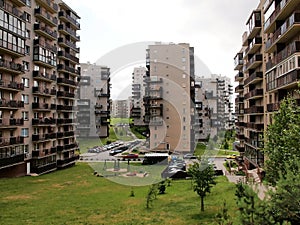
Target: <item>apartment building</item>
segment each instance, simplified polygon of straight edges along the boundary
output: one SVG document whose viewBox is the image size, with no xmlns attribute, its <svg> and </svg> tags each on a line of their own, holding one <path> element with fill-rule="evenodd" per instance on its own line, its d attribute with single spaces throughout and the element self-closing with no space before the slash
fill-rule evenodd
<svg viewBox="0 0 300 225">
<path fill-rule="evenodd" d="M 298 59 L 299 50 L 300 30 L 299 26 L 300 18 L 299 12 L 300 4 L 299 0 L 261 0 L 256 9 L 254 9 L 246 23 L 248 30 L 243 34 L 242 43 L 242 47 L 235 57 L 235 68 L 238 72 L 234 79 L 239 83 L 235 90 L 238 94 L 236 100 L 237 124 L 237 137 L 241 143 L 236 146 L 244 157 L 244 164 L 249 169 L 263 166 L 264 160 L 264 156 L 262 152 L 264 138 L 263 134 L 271 120 L 272 113 L 278 110 L 280 101 L 290 93 L 296 100 L 300 97 L 292 91 L 297 89 L 297 83 L 299 80 L 299 69 L 300 63 Z"/>
<path fill-rule="evenodd" d="M 145 113 L 145 109 L 143 99 L 145 95 L 145 86 L 144 81 L 146 74 L 146 68 L 144 67 L 136 67 L 138 68 L 134 68 L 134 70 L 132 74 L 132 105 L 131 109 L 130 116 L 133 120 L 134 125 L 137 126 L 143 126 L 145 125 L 143 117 Z"/>
<path fill-rule="evenodd" d="M 132 100 L 130 96 L 129 98 L 122 100 L 113 100 L 112 103 L 112 116 L 116 118 L 130 118 L 132 105 Z"/>
<path fill-rule="evenodd" d="M 224 130 L 232 129 L 234 124 L 233 115 L 232 116 L 233 108 L 232 98 L 233 92 L 233 86 L 230 78 L 225 76 L 212 74 L 211 76 L 207 77 L 196 77 L 195 88 L 195 106 L 196 112 L 194 128 L 195 130 L 195 139 L 197 142 L 206 141 L 209 137 L 212 138 L 219 134 L 217 132 Z"/>
<path fill-rule="evenodd" d="M 85 63 L 80 63 L 81 71 L 81 79 L 79 85 L 78 97 L 77 104 L 78 110 L 77 117 L 78 121 L 77 130 L 79 137 L 97 137 L 104 138 L 109 136 L 110 102 L 110 69 L 106 66 L 100 66 L 95 64 Z"/>
<path fill-rule="evenodd" d="M 190 152 L 194 150 L 195 143 L 194 136 L 194 131 L 191 126 L 194 122 L 194 109 L 195 87 L 194 64 L 194 49 L 187 44 L 183 43 L 179 44 L 167 43 L 156 43 L 153 45 L 149 45 L 147 51 L 146 66 L 147 70 L 145 79 L 146 85 L 144 101 L 145 107 L 145 113 L 144 120 L 149 126 L 149 147 L 151 151 Z"/>
<path fill-rule="evenodd" d="M 32 173 L 41 174 L 73 165 L 78 157 L 74 154 L 78 147 L 74 130 L 75 124 L 75 95 L 80 74 L 78 53 L 79 49 L 76 45 L 80 38 L 75 31 L 80 30 L 79 15 L 62 1 L 38 0 L 33 1 L 17 0 L 0 0 L 0 7 L 0 141 L 0 177 L 19 176 Z"/>
</svg>

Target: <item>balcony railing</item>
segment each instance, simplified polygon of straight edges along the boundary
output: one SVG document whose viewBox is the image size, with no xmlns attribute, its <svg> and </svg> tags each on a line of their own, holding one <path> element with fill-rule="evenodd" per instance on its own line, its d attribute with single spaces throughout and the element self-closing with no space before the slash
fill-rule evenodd
<svg viewBox="0 0 300 225">
<path fill-rule="evenodd" d="M 60 11 L 58 15 L 60 17 L 65 17 L 65 18 L 79 29 L 80 29 L 80 23 L 75 19 L 70 16 L 63 11 Z"/>
<path fill-rule="evenodd" d="M 80 40 L 80 36 L 77 35 L 75 30 L 71 29 L 72 28 L 67 27 L 63 24 L 59 24 L 58 27 L 58 31 L 65 33 L 69 35 L 74 38 L 77 42 L 78 41 Z"/>
<path fill-rule="evenodd" d="M 32 90 L 33 94 L 48 95 L 56 95 L 56 92 L 58 92 L 54 89 L 50 89 L 46 88 L 44 89 L 40 87 L 32 87 Z"/>
<path fill-rule="evenodd" d="M 52 30 L 45 26 L 42 26 L 42 25 L 38 23 L 39 24 L 34 24 L 34 29 L 35 31 L 41 33 L 39 34 L 44 35 L 48 38 L 52 40 L 58 39 L 57 38 L 57 32 L 54 30 Z"/>
<path fill-rule="evenodd" d="M 237 54 L 234 59 L 234 64 L 235 70 L 236 70 L 240 69 L 243 65 L 244 61 L 243 60 L 243 53 L 237 53 Z"/>
<path fill-rule="evenodd" d="M 50 0 L 36 0 L 38 4 L 42 6 L 52 13 L 54 13 L 58 11 L 58 5 Z"/>
<path fill-rule="evenodd" d="M 57 110 L 62 111 L 75 111 L 75 109 L 76 111 L 75 106 L 69 106 L 61 105 L 57 105 Z"/>
<path fill-rule="evenodd" d="M 19 154 L 21 155 L 15 155 L 10 157 L 4 158 L 0 158 L 0 168 L 2 167 L 6 167 L 12 165 L 24 162 L 24 156 L 26 155 L 22 154 Z M 1 143 L 0 141 L 0 145 L 1 147 Z"/>
<path fill-rule="evenodd" d="M 70 41 L 63 39 L 65 38 L 60 37 L 59 39 L 58 37 L 58 44 L 72 48 L 75 52 L 79 53 L 79 49 L 76 45 L 76 44 Z"/>
<path fill-rule="evenodd" d="M 64 91 L 57 91 L 57 97 L 73 98 L 75 98 L 75 94 L 73 93 L 68 92 Z"/>
<path fill-rule="evenodd" d="M 23 144 L 24 142 L 24 137 L 18 136 L 14 137 L 6 138 L 1 137 L 0 140 L 0 147 L 8 146 L 13 145 Z"/>
<path fill-rule="evenodd" d="M 57 135 L 56 133 L 48 133 L 44 134 L 32 134 L 32 140 L 33 142 L 40 141 L 45 141 L 49 140 L 56 139 Z"/>
<path fill-rule="evenodd" d="M 245 95 L 245 99 L 247 99 L 257 97 L 262 97 L 263 95 L 263 89 L 256 89 L 251 91 Z"/>
<path fill-rule="evenodd" d="M 252 106 L 252 107 L 245 109 L 243 110 L 245 110 L 245 114 L 251 114 L 260 113 L 264 113 L 264 107 L 262 106 Z"/>
<path fill-rule="evenodd" d="M 239 72 L 236 76 L 235 74 L 235 81 L 239 81 L 243 80 L 244 76 L 243 72 Z"/>
<path fill-rule="evenodd" d="M 262 80 L 263 76 L 263 73 L 261 72 L 256 72 L 252 74 L 244 81 L 245 86 L 246 85 L 247 85 L 251 83 L 253 83 L 253 81 Z"/>
<path fill-rule="evenodd" d="M 8 101 L 4 99 L 0 99 L 0 108 L 24 108 L 24 101 L 10 100 Z"/>
<path fill-rule="evenodd" d="M 279 109 L 280 103 L 269 103 L 271 104 L 267 104 L 267 111 L 270 112 L 278 111 Z"/>
<path fill-rule="evenodd" d="M 47 12 L 48 11 L 41 9 L 43 8 L 35 8 L 34 12 L 36 16 L 37 17 L 41 19 L 43 19 L 44 22 L 49 24 L 49 25 L 54 27 L 55 26 L 58 24 L 58 19 L 56 17 L 50 16 L 52 15 Z"/>
<path fill-rule="evenodd" d="M 24 66 L 22 64 L 13 62 L 11 61 L 9 61 L 2 59 L 0 61 L 0 69 L 8 71 L 14 73 L 18 74 L 26 72 L 25 71 Z"/>
<path fill-rule="evenodd" d="M 240 92 L 244 90 L 244 86 L 242 85 L 238 85 L 235 89 L 236 94 L 238 92 Z"/>
<path fill-rule="evenodd" d="M 262 58 L 263 60 L 262 54 L 256 54 L 254 55 L 250 58 L 248 63 L 246 64 L 246 68 L 249 69 L 255 68 L 260 64 L 262 63 Z"/>
<path fill-rule="evenodd" d="M 258 130 L 260 131 L 264 129 L 264 124 L 263 123 L 249 122 L 251 123 L 247 123 L 247 128 Z"/>
<path fill-rule="evenodd" d="M 24 84 L 20 83 L 14 82 L 9 81 L 9 82 L 2 80 L 0 80 L 0 89 L 2 88 L 14 90 L 21 91 L 19 90 L 24 90 Z"/>
<path fill-rule="evenodd" d="M 49 43 L 44 41 L 40 38 L 36 39 L 34 39 L 34 45 L 37 45 L 47 49 L 48 50 L 49 50 L 55 53 L 57 52 L 57 47 L 53 45 L 52 45 Z"/>
<path fill-rule="evenodd" d="M 270 91 L 279 88 L 285 87 L 289 85 L 296 85 L 298 81 L 299 83 L 300 77 L 300 70 L 294 70 L 290 72 L 277 78 L 275 81 L 275 85 L 273 86 L 267 85 L 267 91 Z"/>
<path fill-rule="evenodd" d="M 58 64 L 57 67 L 58 70 L 62 70 L 72 73 L 76 75 L 80 75 L 80 70 L 78 69 L 73 68 L 62 64 Z"/>
<path fill-rule="evenodd" d="M 56 119 L 52 118 L 44 117 L 46 118 L 34 118 L 32 119 L 32 123 L 33 127 L 35 125 L 55 125 L 56 123 Z"/>
<path fill-rule="evenodd" d="M 56 75 L 52 74 L 44 73 L 37 71 L 33 71 L 33 77 L 36 78 L 40 78 L 42 80 L 52 82 L 52 81 L 56 81 L 57 78 Z"/>
<path fill-rule="evenodd" d="M 246 48 L 245 53 L 248 54 L 252 54 L 256 52 L 260 47 L 262 44 L 262 37 L 256 37 L 248 44 L 250 45 Z"/>
<path fill-rule="evenodd" d="M 77 58 L 77 57 L 70 54 L 64 51 L 59 51 L 58 53 L 58 57 L 63 57 L 74 62 L 79 63 L 79 58 Z"/>
<path fill-rule="evenodd" d="M 247 144 L 253 146 L 251 147 L 259 148 L 263 148 L 264 147 L 264 143 L 265 142 L 251 139 L 246 139 L 245 142 Z"/>
<path fill-rule="evenodd" d="M 75 163 L 75 161 L 79 159 L 79 155 L 77 156 L 72 156 L 72 157 L 61 160 L 57 160 L 57 165 L 58 167 L 62 167 Z"/>
<path fill-rule="evenodd" d="M 31 173 L 41 174 L 46 173 L 51 171 L 56 170 L 57 166 L 56 161 L 55 162 L 51 162 L 47 164 L 34 166 L 32 165 L 30 169 Z"/>
<path fill-rule="evenodd" d="M 72 80 L 71 80 L 64 78 L 57 78 L 57 83 L 60 84 L 65 84 L 73 86 L 77 86 L 78 84 L 78 83 Z"/>
<path fill-rule="evenodd" d="M 21 117 L 21 119 L 9 118 L 2 118 L 4 119 L 0 119 L 0 128 L 3 127 L 17 126 L 21 126 L 24 125 L 24 121 Z"/>
</svg>

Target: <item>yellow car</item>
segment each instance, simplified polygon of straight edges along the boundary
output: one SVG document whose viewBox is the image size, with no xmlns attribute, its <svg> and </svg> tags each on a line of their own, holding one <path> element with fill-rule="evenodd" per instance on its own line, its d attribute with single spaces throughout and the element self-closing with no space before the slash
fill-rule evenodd
<svg viewBox="0 0 300 225">
<path fill-rule="evenodd" d="M 231 154 L 233 155 L 229 155 L 228 154 L 227 159 L 235 159 L 236 158 L 236 154 Z"/>
</svg>

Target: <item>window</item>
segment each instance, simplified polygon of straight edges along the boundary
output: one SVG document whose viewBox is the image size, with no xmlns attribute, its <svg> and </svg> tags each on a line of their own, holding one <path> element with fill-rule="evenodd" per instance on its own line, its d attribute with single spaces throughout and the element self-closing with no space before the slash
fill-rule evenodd
<svg viewBox="0 0 300 225">
<path fill-rule="evenodd" d="M 23 120 L 28 120 L 28 114 L 29 116 L 28 111 L 24 111 L 23 110 L 22 115 Z"/>
<path fill-rule="evenodd" d="M 24 145 L 20 147 L 22 148 L 20 149 L 25 153 L 23 154 L 28 154 L 29 152 L 29 146 L 28 145 Z"/>
<path fill-rule="evenodd" d="M 29 135 L 29 129 L 27 128 L 22 128 L 21 131 L 21 137 L 28 137 Z"/>
<path fill-rule="evenodd" d="M 25 85 L 23 86 L 28 88 L 29 86 L 29 79 L 27 78 L 22 78 L 22 84 Z"/>
<path fill-rule="evenodd" d="M 30 39 L 30 30 L 27 29 L 26 32 L 25 37 L 28 39 Z"/>
<path fill-rule="evenodd" d="M 26 5 L 30 7 L 31 7 L 31 0 L 26 0 Z"/>
<path fill-rule="evenodd" d="M 30 55 L 30 46 L 27 46 L 26 44 L 25 49 L 25 54 Z"/>
<path fill-rule="evenodd" d="M 186 74 L 183 74 L 182 77 L 184 80 L 186 78 Z"/>
<path fill-rule="evenodd" d="M 29 71 L 29 62 L 23 61 L 23 64 L 25 71 Z"/>
<path fill-rule="evenodd" d="M 29 96 L 24 94 L 22 94 L 22 100 L 24 103 L 25 104 L 29 104 Z"/>
</svg>

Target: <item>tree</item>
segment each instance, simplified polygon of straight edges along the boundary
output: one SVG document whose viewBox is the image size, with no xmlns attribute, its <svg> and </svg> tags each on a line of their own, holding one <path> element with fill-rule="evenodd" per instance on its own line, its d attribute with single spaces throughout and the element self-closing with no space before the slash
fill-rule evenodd
<svg viewBox="0 0 300 225">
<path fill-rule="evenodd" d="M 218 224 L 219 225 L 231 225 L 234 223 L 231 220 L 231 219 L 228 213 L 228 209 L 226 203 L 226 201 L 223 202 L 223 207 L 222 207 L 220 212 L 216 214 L 216 221 Z"/>
<path fill-rule="evenodd" d="M 266 134 L 266 141 L 264 149 L 266 155 L 268 159 L 265 164 L 266 175 L 266 179 L 274 186 L 281 176 L 279 174 L 281 173 L 283 177 L 287 174 L 286 162 L 289 164 L 293 164 L 293 161 L 300 161 L 300 110 L 297 106 L 295 100 L 289 97 L 281 101 L 280 110 L 272 116 L 273 123 L 269 125 Z"/>
<path fill-rule="evenodd" d="M 151 206 L 153 201 L 156 199 L 157 195 L 157 184 L 152 184 L 149 188 L 146 198 L 146 207 L 148 210 Z"/>
<path fill-rule="evenodd" d="M 201 211 L 204 211 L 204 199 L 208 192 L 209 193 L 210 193 L 212 186 L 216 184 L 215 179 L 215 174 L 213 169 L 211 165 L 209 165 L 207 161 L 202 161 L 204 162 L 194 162 L 190 167 L 188 171 L 189 175 L 193 176 L 192 177 L 193 183 L 193 188 L 196 193 L 200 196 L 201 202 Z"/>
</svg>

